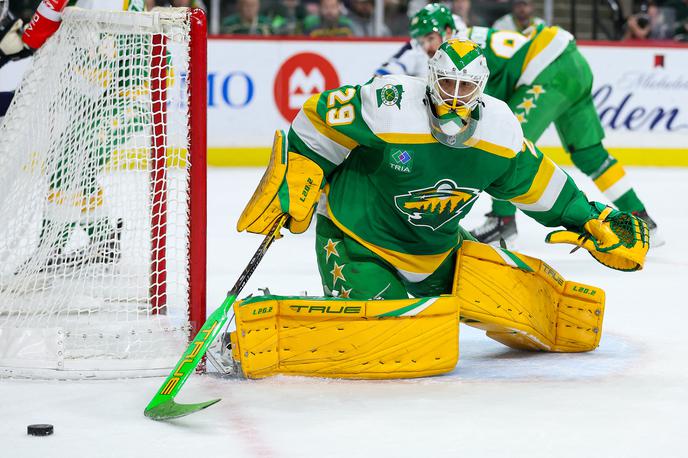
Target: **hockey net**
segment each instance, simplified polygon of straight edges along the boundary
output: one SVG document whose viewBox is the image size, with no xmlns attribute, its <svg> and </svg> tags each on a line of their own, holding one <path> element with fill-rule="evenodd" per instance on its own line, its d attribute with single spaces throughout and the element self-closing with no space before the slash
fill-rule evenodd
<svg viewBox="0 0 688 458">
<path fill-rule="evenodd" d="M 165 374 L 175 363 L 205 318 L 205 154 L 206 46 L 205 17 L 200 9 L 168 8 L 146 13 L 93 11 L 67 7 L 59 30 L 35 55 L 7 113 L 0 123 L 0 344 L 0 375 L 67 378 L 140 376 Z"/>
</svg>

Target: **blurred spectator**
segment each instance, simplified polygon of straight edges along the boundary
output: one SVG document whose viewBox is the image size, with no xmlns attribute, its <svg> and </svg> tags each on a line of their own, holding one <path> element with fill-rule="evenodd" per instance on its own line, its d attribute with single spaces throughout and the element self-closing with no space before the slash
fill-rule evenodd
<svg viewBox="0 0 688 458">
<path fill-rule="evenodd" d="M 339 0 L 320 0 L 320 13 L 317 15 L 311 15 L 306 18 L 304 22 L 304 34 L 314 37 L 332 37 L 353 36 L 352 22 L 342 14 L 342 8 Z"/>
<path fill-rule="evenodd" d="M 266 17 L 259 14 L 260 6 L 259 0 L 238 0 L 237 5 L 237 13 L 229 16 L 223 19 L 221 27 L 221 33 L 231 34 L 271 35 L 270 22 Z"/>
<path fill-rule="evenodd" d="M 297 35 L 303 33 L 303 22 L 307 15 L 305 7 L 299 0 L 282 0 L 268 9 L 267 14 L 271 21 L 271 27 L 274 34 L 285 35 Z"/>
<path fill-rule="evenodd" d="M 450 7 L 452 13 L 460 17 L 466 25 L 468 27 L 487 25 L 483 18 L 479 16 L 472 10 L 471 6 L 471 0 L 452 0 Z"/>
<path fill-rule="evenodd" d="M 546 22 L 541 18 L 533 16 L 534 10 L 531 0 L 514 0 L 512 3 L 512 12 L 501 17 L 492 26 L 492 28 L 500 30 L 512 30 L 521 32 L 530 27 L 536 25 L 544 24 Z"/>
<path fill-rule="evenodd" d="M 351 0 L 350 5 L 349 17 L 352 23 L 352 28 L 356 36 L 375 36 L 374 29 L 374 19 L 373 15 L 374 9 L 374 0 Z M 382 24 L 381 36 L 390 36 L 390 31 L 386 24 Z"/>
<path fill-rule="evenodd" d="M 626 28 L 624 39 L 634 39 L 638 40 L 653 39 L 670 39 L 674 31 L 672 27 L 673 19 L 667 16 L 673 15 L 673 11 L 666 9 L 660 9 L 652 0 L 642 5 L 640 12 L 632 15 L 627 19 Z"/>
<path fill-rule="evenodd" d="M 155 7 L 191 7 L 200 8 L 207 11 L 206 6 L 202 0 L 145 0 L 145 9 L 150 10 Z"/>
<path fill-rule="evenodd" d="M 201 0 L 170 0 L 171 6 L 178 7 L 184 7 L 199 8 L 207 11 L 205 3 Z"/>
<path fill-rule="evenodd" d="M 392 36 L 406 36 L 408 32 L 409 20 L 406 13 L 407 4 L 405 0 L 384 0 L 384 8 L 385 6 L 384 15 L 385 23 L 389 29 Z"/>
<path fill-rule="evenodd" d="M 676 8 L 676 24 L 674 32 L 674 37 L 676 40 L 688 42 L 688 0 L 683 0 L 683 8 Z"/>
<path fill-rule="evenodd" d="M 434 0 L 409 0 L 408 4 L 407 13 L 409 20 L 424 7 L 429 3 L 430 3 Z"/>
<path fill-rule="evenodd" d="M 663 3 L 664 6 L 672 9 L 674 13 L 674 18 L 673 31 L 674 39 L 681 41 L 688 41 L 688 0 L 668 0 Z"/>
<path fill-rule="evenodd" d="M 306 0 L 301 2 L 303 4 L 306 11 L 306 16 L 313 15 L 318 15 L 320 10 L 320 4 L 319 0 Z"/>
</svg>

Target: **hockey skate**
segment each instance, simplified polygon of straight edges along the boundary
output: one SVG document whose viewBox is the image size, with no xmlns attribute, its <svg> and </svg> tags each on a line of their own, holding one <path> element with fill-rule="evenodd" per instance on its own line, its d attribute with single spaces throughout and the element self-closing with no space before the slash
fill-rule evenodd
<svg viewBox="0 0 688 458">
<path fill-rule="evenodd" d="M 48 256 L 43 256 L 41 261 L 36 261 L 36 255 L 32 256 L 19 267 L 15 275 L 18 275 L 25 271 L 32 270 L 41 273 L 53 273 L 60 272 L 64 273 L 85 265 L 92 264 L 116 264 L 121 259 L 121 236 L 123 228 L 123 221 L 121 218 L 117 220 L 116 226 L 112 228 L 102 240 L 93 240 L 85 247 L 66 253 L 56 250 L 51 251 Z"/>
<path fill-rule="evenodd" d="M 236 362 L 232 357 L 232 345 L 230 339 L 230 332 L 226 331 L 218 336 L 214 343 L 208 349 L 206 354 L 207 359 L 220 377 L 225 378 L 241 379 L 244 378 L 240 363 Z"/>
<path fill-rule="evenodd" d="M 513 242 L 517 236 L 517 229 L 515 221 L 515 216 L 499 216 L 491 212 L 484 215 L 488 218 L 482 225 L 475 228 L 469 233 L 481 243 L 494 244 L 500 244 L 502 240 L 505 242 Z"/>
<path fill-rule="evenodd" d="M 54 264 L 58 266 L 62 265 L 66 266 L 75 267 L 91 264 L 117 264 L 121 258 L 121 236 L 123 228 L 123 220 L 119 218 L 114 226 L 102 240 L 93 240 L 85 247 L 63 255 L 54 260 Z"/>
</svg>

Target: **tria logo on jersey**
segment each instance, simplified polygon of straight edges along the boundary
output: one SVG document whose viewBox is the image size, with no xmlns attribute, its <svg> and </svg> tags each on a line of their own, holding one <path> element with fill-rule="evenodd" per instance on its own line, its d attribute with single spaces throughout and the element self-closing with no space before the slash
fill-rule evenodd
<svg viewBox="0 0 688 458">
<path fill-rule="evenodd" d="M 413 226 L 426 227 L 436 230 L 451 220 L 466 213 L 479 194 L 479 190 L 458 187 L 454 181 L 449 179 L 442 179 L 435 186 L 411 191 L 406 194 L 395 196 L 395 204 L 397 209 L 408 216 L 408 220 Z"/>
<path fill-rule="evenodd" d="M 404 150 L 396 150 L 392 151 L 390 160 L 389 164 L 391 169 L 401 172 L 406 173 L 410 173 L 413 165 L 412 151 Z"/>
<path fill-rule="evenodd" d="M 383 104 L 387 106 L 392 106 L 396 105 L 400 110 L 400 107 L 404 90 L 402 85 L 397 85 L 387 84 L 381 88 L 376 90 L 377 100 L 377 105 L 379 109 Z"/>
</svg>

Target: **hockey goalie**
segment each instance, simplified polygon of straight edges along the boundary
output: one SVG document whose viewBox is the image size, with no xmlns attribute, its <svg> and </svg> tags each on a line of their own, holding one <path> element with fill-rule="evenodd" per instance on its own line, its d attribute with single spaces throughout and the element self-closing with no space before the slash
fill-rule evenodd
<svg viewBox="0 0 688 458">
<path fill-rule="evenodd" d="M 416 377 L 450 372 L 458 361 L 458 321 L 486 330 L 488 336 L 512 348 L 560 352 L 593 351 L 600 341 L 605 295 L 601 288 L 564 280 L 554 269 L 538 259 L 476 242 L 460 224 L 481 192 L 508 201 L 545 226 L 566 228 L 548 234 L 547 243 L 569 243 L 583 248 L 605 266 L 624 271 L 641 270 L 650 243 L 647 224 L 638 217 L 586 199 L 572 179 L 524 137 L 519 122 L 506 104 L 483 93 L 489 74 L 482 48 L 467 39 L 453 38 L 443 43 L 430 61 L 427 80 L 401 75 L 379 76 L 360 86 L 345 86 L 310 97 L 286 132 L 276 132 L 270 164 L 238 223 L 238 230 L 265 235 L 284 214 L 290 215 L 285 226 L 293 233 L 303 233 L 316 218 L 316 255 L 325 298 L 263 296 L 234 303 L 237 331 L 230 334 L 233 359 L 246 377 L 258 378 L 280 373 L 329 377 L 360 378 Z"/>
</svg>

